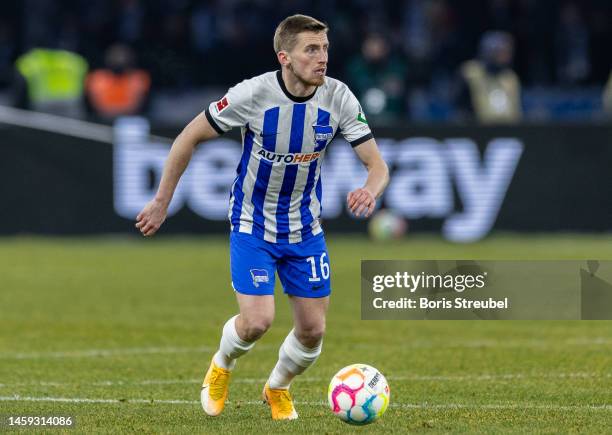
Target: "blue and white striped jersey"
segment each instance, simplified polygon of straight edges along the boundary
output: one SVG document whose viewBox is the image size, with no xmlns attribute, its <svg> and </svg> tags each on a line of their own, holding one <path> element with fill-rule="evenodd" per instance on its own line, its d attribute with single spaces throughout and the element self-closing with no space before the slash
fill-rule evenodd
<svg viewBox="0 0 612 435">
<path fill-rule="evenodd" d="M 219 101 L 211 103 L 205 112 L 207 119 L 216 131 L 221 134 L 235 127 L 241 127 L 243 146 L 242 156 L 237 168 L 237 176 L 231 188 L 229 215 L 232 230 L 252 234 L 271 243 L 296 243 L 322 232 L 320 224 L 322 186 L 320 170 L 327 146 L 338 131 L 354 147 L 373 137 L 357 99 L 344 83 L 326 76 L 324 85 L 318 87 L 312 95 L 304 97 L 295 97 L 288 92 L 283 82 L 280 71 L 266 73 L 242 82 L 229 89 L 228 93 Z"/>
</svg>

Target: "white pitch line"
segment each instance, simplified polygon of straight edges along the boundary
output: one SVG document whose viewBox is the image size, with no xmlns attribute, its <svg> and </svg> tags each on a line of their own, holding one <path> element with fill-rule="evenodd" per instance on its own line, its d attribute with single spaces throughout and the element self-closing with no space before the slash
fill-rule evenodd
<svg viewBox="0 0 612 435">
<path fill-rule="evenodd" d="M 4 352 L 0 355 L 0 359 L 14 359 L 18 360 L 33 359 L 38 359 L 73 358 L 78 358 L 101 357 L 129 355 L 171 354 L 209 352 L 216 350 L 216 348 L 203 346 L 205 347 L 156 347 L 134 348 L 98 349 L 74 350 L 51 352 L 42 352 L 12 353 Z"/>
<path fill-rule="evenodd" d="M 12 359 L 19 360 L 33 359 L 78 358 L 130 355 L 139 355 L 168 354 L 210 352 L 215 351 L 217 347 L 200 346 L 202 347 L 153 347 L 73 350 L 42 352 L 0 352 L 0 359 L 8 360 Z M 402 349 L 443 348 L 515 348 L 519 347 L 530 348 L 545 348 L 567 346 L 612 345 L 612 339 L 604 337 L 594 337 L 587 339 L 572 339 L 561 342 L 552 342 L 544 340 L 511 341 L 479 340 L 443 344 L 434 342 L 415 341 L 402 344 Z M 368 349 L 379 348 L 384 345 L 356 344 L 352 348 L 363 348 Z M 276 345 L 259 344 L 256 349 L 260 350 L 269 349 L 278 349 Z"/>
<path fill-rule="evenodd" d="M 612 378 L 612 373 L 590 373 L 578 372 L 576 373 L 522 373 L 500 374 L 461 375 L 422 375 L 390 376 L 389 380 L 402 380 L 425 381 L 472 381 L 505 380 L 530 379 L 534 378 L 563 379 L 576 379 L 599 378 Z"/>
<path fill-rule="evenodd" d="M 509 380 L 539 378 L 566 379 L 610 378 L 612 378 L 612 373 L 532 373 L 496 374 L 466 375 L 404 375 L 386 376 L 387 380 L 392 381 L 448 381 Z M 117 381 L 113 384 L 113 381 L 99 381 L 100 385 L 140 385 L 189 384 L 201 382 L 201 379 L 181 379 L 157 380 L 153 379 L 133 382 Z M 231 381 L 234 383 L 244 383 L 248 384 L 266 382 L 268 378 L 237 378 Z M 298 378 L 298 382 L 318 382 L 327 381 L 327 378 L 317 377 Z"/>
<path fill-rule="evenodd" d="M 29 402 L 53 402 L 76 403 L 102 403 L 119 404 L 121 403 L 144 404 L 198 404 L 198 401 L 184 400 L 170 400 L 126 399 L 113 399 L 91 398 L 79 398 L 57 397 L 35 397 L 14 395 L 16 396 L 0 396 L 0 401 Z"/>
<path fill-rule="evenodd" d="M 596 405 L 592 404 L 582 405 L 565 405 L 543 404 L 525 402 L 525 403 L 517 402 L 519 403 L 493 404 L 459 404 L 455 403 L 441 404 L 416 404 L 390 403 L 389 407 L 393 408 L 416 409 L 471 409 L 494 410 L 534 409 L 543 410 L 563 411 L 574 410 L 595 410 L 612 411 L 612 404 L 606 404 Z"/>
<path fill-rule="evenodd" d="M 561 341 L 531 339 L 533 340 L 507 340 L 503 341 L 495 340 L 481 340 L 461 341 L 450 343 L 441 343 L 433 341 L 418 341 L 403 343 L 400 348 L 409 350 L 412 349 L 427 349 L 438 348 L 443 349 L 454 348 L 465 348 L 467 349 L 478 348 L 546 348 L 568 346 L 587 346 L 612 345 L 612 339 L 605 337 L 595 337 L 586 339 L 572 339 Z M 374 345 L 369 343 L 357 343 L 350 346 L 353 348 L 366 349 L 379 348 L 386 345 L 379 343 Z"/>
<path fill-rule="evenodd" d="M 194 353 L 209 352 L 216 351 L 219 347 L 203 346 L 197 347 L 149 347 L 127 348 L 93 349 L 70 350 L 42 352 L 4 352 L 0 353 L 0 360 L 53 359 L 72 358 L 107 357 L 127 355 L 143 355 L 166 354 Z M 255 348 L 259 351 L 263 350 L 278 349 L 278 346 L 274 345 L 261 344 Z"/>
<path fill-rule="evenodd" d="M 441 382 L 450 381 L 488 381 L 534 379 L 601 379 L 612 378 L 612 373 L 597 373 L 575 372 L 573 373 L 524 373 L 459 375 L 396 375 L 387 376 L 388 381 L 437 381 Z M 67 387 L 77 385 L 106 386 L 136 386 L 159 385 L 192 385 L 201 383 L 202 379 L 152 379 L 137 381 L 113 380 L 95 381 L 91 383 L 46 381 L 34 382 L 0 383 L 0 388 L 7 388 L 25 386 L 36 386 Z M 267 378 L 236 378 L 231 383 L 248 384 L 255 384 L 267 382 Z M 297 381 L 307 383 L 328 381 L 329 379 L 321 377 L 305 377 Z"/>
<path fill-rule="evenodd" d="M 432 404 L 424 403 L 420 404 L 398 403 L 392 403 L 388 406 L 392 408 L 407 409 L 475 409 L 492 410 L 537 409 L 557 411 L 574 410 L 580 410 L 589 411 L 593 410 L 612 411 L 612 404 L 606 404 L 596 405 L 592 404 L 582 405 L 562 405 L 546 404 L 523 402 L 516 403 L 488 404 L 459 404 L 455 403 L 443 404 Z M 91 398 L 51 397 L 43 397 L 21 396 L 15 395 L 13 396 L 0 396 L 0 401 L 13 402 L 49 402 L 72 403 L 118 404 L 169 404 L 198 405 L 201 403 L 195 400 L 149 399 L 113 399 Z M 231 402 L 226 402 L 231 405 L 262 405 L 262 401 L 243 401 Z M 326 402 L 305 402 L 295 401 L 296 405 L 301 406 L 327 406 Z"/>
</svg>

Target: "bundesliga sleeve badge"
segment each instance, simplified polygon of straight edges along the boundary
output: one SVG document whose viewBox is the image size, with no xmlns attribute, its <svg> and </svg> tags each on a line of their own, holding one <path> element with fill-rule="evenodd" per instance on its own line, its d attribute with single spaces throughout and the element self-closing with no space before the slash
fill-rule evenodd
<svg viewBox="0 0 612 435">
<path fill-rule="evenodd" d="M 223 97 L 222 99 L 217 102 L 216 102 L 215 106 L 216 104 L 217 113 L 221 113 L 224 110 L 229 106 L 229 102 L 227 98 L 228 97 Z"/>
</svg>

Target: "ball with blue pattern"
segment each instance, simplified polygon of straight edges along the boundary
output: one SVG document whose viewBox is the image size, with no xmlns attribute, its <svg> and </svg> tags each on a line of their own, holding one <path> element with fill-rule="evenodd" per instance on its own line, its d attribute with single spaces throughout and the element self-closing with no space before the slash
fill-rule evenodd
<svg viewBox="0 0 612 435">
<path fill-rule="evenodd" d="M 338 371 L 331 380 L 328 391 L 328 400 L 330 408 L 334 414 L 343 421 L 355 425 L 363 425 L 371 423 L 380 418 L 388 407 L 390 396 L 390 389 L 384 376 L 375 368 L 366 364 L 352 364 Z"/>
</svg>

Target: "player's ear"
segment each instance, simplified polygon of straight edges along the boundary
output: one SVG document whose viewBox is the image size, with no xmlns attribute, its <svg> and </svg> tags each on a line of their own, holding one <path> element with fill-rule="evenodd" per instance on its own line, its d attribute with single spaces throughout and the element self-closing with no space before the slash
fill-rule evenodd
<svg viewBox="0 0 612 435">
<path fill-rule="evenodd" d="M 290 60 L 288 52 L 282 50 L 277 53 L 277 58 L 279 62 L 282 66 L 287 66 L 290 62 Z"/>
</svg>

